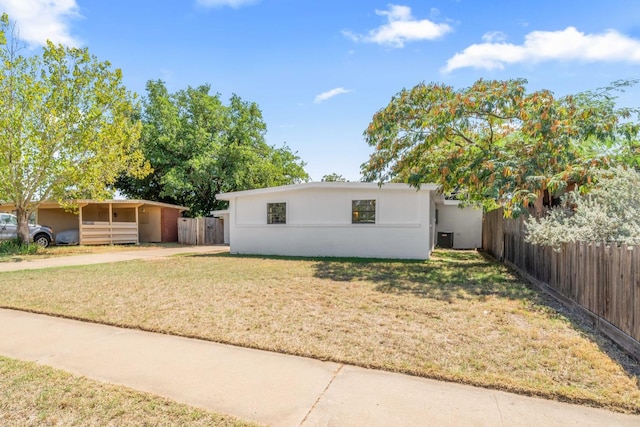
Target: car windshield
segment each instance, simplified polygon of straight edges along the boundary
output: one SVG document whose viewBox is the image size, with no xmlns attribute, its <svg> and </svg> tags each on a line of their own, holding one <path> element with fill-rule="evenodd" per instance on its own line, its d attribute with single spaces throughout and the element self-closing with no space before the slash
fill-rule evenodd
<svg viewBox="0 0 640 427">
<path fill-rule="evenodd" d="M 17 225 L 17 219 L 15 216 L 11 215 L 2 215 L 1 219 L 2 223 L 12 225 Z"/>
</svg>

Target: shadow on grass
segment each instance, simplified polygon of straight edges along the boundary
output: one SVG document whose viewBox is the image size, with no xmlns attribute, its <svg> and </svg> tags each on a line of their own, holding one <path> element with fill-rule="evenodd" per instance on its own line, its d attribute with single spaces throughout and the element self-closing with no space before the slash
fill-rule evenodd
<svg viewBox="0 0 640 427">
<path fill-rule="evenodd" d="M 254 255 L 235 255 L 227 253 L 203 254 L 194 254 L 193 257 L 212 257 L 295 260 L 315 262 L 314 277 L 340 282 L 367 281 L 375 284 L 375 291 L 396 294 L 408 294 L 419 297 L 450 301 L 454 299 L 484 299 L 491 296 L 496 296 L 512 299 L 530 298 L 535 294 L 513 276 L 505 273 L 505 269 L 500 264 L 473 251 L 437 250 L 431 260 L 410 260 L 363 258 L 301 257 Z"/>
<path fill-rule="evenodd" d="M 490 296 L 496 296 L 512 299 L 530 298 L 533 294 L 530 290 L 514 277 L 508 274 L 497 264 L 484 259 L 475 252 L 449 251 L 437 251 L 430 261 L 371 260 L 356 262 L 349 260 L 320 260 L 316 266 L 315 277 L 341 281 L 369 281 L 376 284 L 375 288 L 378 292 L 397 294 L 410 294 L 414 296 L 449 301 L 456 299 L 485 299 Z"/>
<path fill-rule="evenodd" d="M 549 296 L 536 290 L 492 257 L 482 252 L 447 250 L 436 250 L 429 261 L 355 258 L 299 257 L 252 255 L 234 255 L 227 253 L 199 254 L 190 254 L 189 257 L 200 257 L 242 259 L 298 261 L 313 262 L 314 277 L 341 282 L 365 281 L 373 283 L 376 291 L 387 294 L 410 295 L 420 298 L 428 298 L 450 302 L 459 299 L 482 301 L 493 296 L 511 299 L 520 299 L 530 301 L 535 306 L 545 307 L 551 310 L 550 315 L 563 317 L 569 321 L 572 327 L 589 337 L 605 353 L 623 367 L 630 376 L 635 376 L 640 386 L 640 364 L 632 359 L 610 340 L 596 331 L 594 327 Z"/>
</svg>

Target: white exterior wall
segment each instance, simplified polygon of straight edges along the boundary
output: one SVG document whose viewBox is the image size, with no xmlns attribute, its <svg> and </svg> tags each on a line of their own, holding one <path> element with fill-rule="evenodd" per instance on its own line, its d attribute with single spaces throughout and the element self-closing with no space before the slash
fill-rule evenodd
<svg viewBox="0 0 640 427">
<path fill-rule="evenodd" d="M 430 193 L 431 197 L 429 202 L 430 222 L 430 231 L 429 242 L 431 252 L 435 248 L 436 244 L 437 231 L 436 216 L 436 211 L 437 207 L 434 201 L 434 194 Z"/>
<path fill-rule="evenodd" d="M 461 209 L 455 204 L 437 204 L 438 214 L 438 223 L 436 227 L 436 232 L 453 232 L 453 249 L 469 249 L 480 248 L 482 245 L 482 229 L 483 213 L 481 208 L 466 207 Z"/>
<path fill-rule="evenodd" d="M 223 223 L 223 230 L 224 234 L 223 238 L 223 242 L 226 246 L 230 244 L 230 217 L 229 213 L 227 213 L 222 215 Z"/>
<path fill-rule="evenodd" d="M 338 185 L 334 186 L 314 186 L 274 192 L 253 192 L 235 197 L 230 192 L 230 252 L 236 254 L 264 254 L 273 255 L 357 257 L 427 259 L 431 249 L 432 236 L 430 222 L 430 199 L 428 190 L 371 187 L 359 189 Z M 352 224 L 352 200 L 376 199 L 376 224 Z M 267 224 L 267 203 L 286 202 L 286 224 Z"/>
</svg>

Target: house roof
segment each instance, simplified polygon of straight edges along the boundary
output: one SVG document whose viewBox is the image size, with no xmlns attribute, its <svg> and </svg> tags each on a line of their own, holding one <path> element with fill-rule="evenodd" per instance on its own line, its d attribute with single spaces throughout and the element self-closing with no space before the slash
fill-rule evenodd
<svg viewBox="0 0 640 427">
<path fill-rule="evenodd" d="M 243 197 L 283 192 L 288 191 L 296 191 L 312 189 L 359 190 L 371 190 L 394 191 L 402 190 L 427 191 L 437 190 L 440 187 L 436 184 L 422 184 L 420 189 L 401 183 L 385 183 L 381 185 L 377 183 L 365 182 L 310 182 L 306 183 L 296 184 L 257 189 L 223 193 L 216 195 L 217 200 L 230 200 L 239 197 Z"/>
</svg>

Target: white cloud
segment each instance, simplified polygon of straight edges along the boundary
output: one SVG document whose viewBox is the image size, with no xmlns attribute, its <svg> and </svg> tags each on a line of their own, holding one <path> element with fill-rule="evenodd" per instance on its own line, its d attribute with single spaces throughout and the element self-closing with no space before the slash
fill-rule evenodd
<svg viewBox="0 0 640 427">
<path fill-rule="evenodd" d="M 427 19 L 417 20 L 413 18 L 410 7 L 397 5 L 389 5 L 389 9 L 385 11 L 378 10 L 374 11 L 381 16 L 386 16 L 388 22 L 364 35 L 355 34 L 349 31 L 343 31 L 343 34 L 355 41 L 373 43 L 399 48 L 403 48 L 405 42 L 424 40 L 431 40 L 439 38 L 453 29 L 447 24 L 437 24 Z"/>
<path fill-rule="evenodd" d="M 469 67 L 487 69 L 503 69 L 506 64 L 523 63 L 534 63 L 555 60 L 574 60 L 586 62 L 606 62 L 623 61 L 640 63 L 640 40 L 630 38 L 614 30 L 610 30 L 596 34 L 584 34 L 572 26 L 560 31 L 536 31 L 526 34 L 523 45 L 516 45 L 485 37 L 486 42 L 472 45 L 468 47 L 448 60 L 444 71 L 448 72 L 460 68 Z"/>
<path fill-rule="evenodd" d="M 492 32 L 488 32 L 486 33 L 482 36 L 482 40 L 487 43 L 502 42 L 503 42 L 507 39 L 507 35 L 505 33 L 498 31 L 494 31 Z"/>
<path fill-rule="evenodd" d="M 201 6 L 208 7 L 224 7 L 226 6 L 234 8 L 238 8 L 246 5 L 250 5 L 258 2 L 260 0 L 196 0 L 196 3 Z"/>
<path fill-rule="evenodd" d="M 351 90 L 345 89 L 342 87 L 338 87 L 322 93 L 316 96 L 314 100 L 314 103 L 320 103 L 338 95 L 351 92 Z"/>
<path fill-rule="evenodd" d="M 79 46 L 82 42 L 70 34 L 69 23 L 71 19 L 79 17 L 79 10 L 76 0 L 0 0 L 0 9 L 8 14 L 10 19 L 16 24 L 20 39 L 32 47 L 45 45 L 47 39 L 57 44 L 72 46 Z"/>
</svg>

